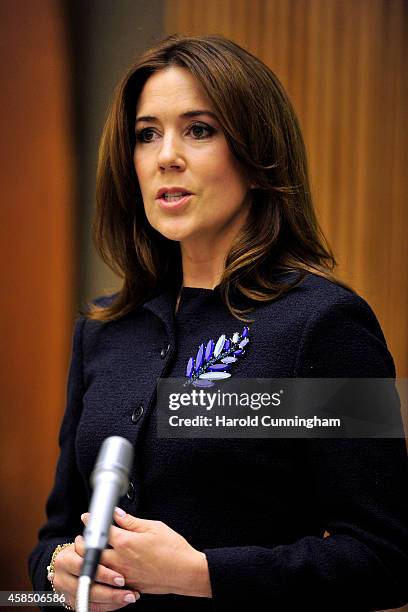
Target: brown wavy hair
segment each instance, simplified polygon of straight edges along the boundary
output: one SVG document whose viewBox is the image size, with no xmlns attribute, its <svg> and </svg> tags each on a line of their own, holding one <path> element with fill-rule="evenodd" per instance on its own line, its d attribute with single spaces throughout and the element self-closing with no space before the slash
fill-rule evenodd
<svg viewBox="0 0 408 612">
<path fill-rule="evenodd" d="M 260 60 L 233 42 L 219 35 L 198 36 L 172 35 L 147 50 L 129 70 L 117 87 L 101 138 L 97 175 L 96 208 L 93 229 L 93 240 L 101 259 L 124 280 L 120 291 L 105 305 L 90 303 L 85 314 L 88 318 L 103 321 L 115 320 L 125 315 L 164 287 L 180 288 L 182 281 L 180 243 L 165 238 L 151 226 L 147 220 L 133 161 L 135 143 L 135 116 L 137 101 L 147 79 L 156 71 L 173 66 L 186 68 L 200 82 L 208 96 L 232 152 L 248 173 L 252 184 L 252 203 L 246 224 L 228 253 L 219 287 L 222 300 L 234 316 L 247 322 L 243 315 L 251 311 L 257 304 L 275 299 L 296 286 L 309 271 L 345 286 L 332 275 L 336 261 L 316 219 L 309 184 L 306 152 L 298 120 L 291 103 L 276 75 Z M 284 272 L 300 272 L 290 282 Z"/>
</svg>

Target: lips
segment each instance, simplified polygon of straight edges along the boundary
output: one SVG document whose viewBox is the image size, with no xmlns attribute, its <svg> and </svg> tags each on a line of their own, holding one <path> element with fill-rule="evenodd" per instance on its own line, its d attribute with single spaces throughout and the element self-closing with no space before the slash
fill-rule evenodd
<svg viewBox="0 0 408 612">
<path fill-rule="evenodd" d="M 166 195 L 170 198 L 183 197 L 187 195 L 191 195 L 190 191 L 182 187 L 176 186 L 171 187 L 162 187 L 157 193 L 156 198 L 159 199 L 161 198 L 166 199 Z"/>
<path fill-rule="evenodd" d="M 167 190 L 162 193 L 161 197 L 157 198 L 158 205 L 164 210 L 168 212 L 174 212 L 182 210 L 190 201 L 193 196 L 190 192 L 182 191 L 174 191 L 172 192 Z"/>
</svg>

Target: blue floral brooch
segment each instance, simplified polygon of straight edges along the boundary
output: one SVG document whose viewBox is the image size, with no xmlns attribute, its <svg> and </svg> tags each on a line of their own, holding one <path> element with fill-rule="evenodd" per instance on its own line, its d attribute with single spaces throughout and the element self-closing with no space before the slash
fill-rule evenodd
<svg viewBox="0 0 408 612">
<path fill-rule="evenodd" d="M 184 386 L 192 384 L 197 387 L 210 387 L 214 385 L 215 381 L 231 377 L 230 369 L 233 363 L 237 361 L 239 356 L 245 353 L 245 348 L 249 342 L 249 331 L 248 327 L 244 327 L 241 336 L 237 331 L 228 339 L 224 333 L 219 337 L 216 343 L 211 339 L 199 346 L 196 357 L 190 357 L 187 364 L 186 371 L 186 375 L 187 379 Z"/>
</svg>

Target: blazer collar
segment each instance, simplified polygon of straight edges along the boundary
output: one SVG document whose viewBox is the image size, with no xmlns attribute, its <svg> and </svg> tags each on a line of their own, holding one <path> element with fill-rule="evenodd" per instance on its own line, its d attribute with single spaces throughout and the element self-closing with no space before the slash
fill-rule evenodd
<svg viewBox="0 0 408 612">
<path fill-rule="evenodd" d="M 175 312 L 177 293 L 177 289 L 167 288 L 165 289 L 160 289 L 150 298 L 143 304 L 143 308 L 149 311 L 160 319 L 164 325 L 168 334 L 169 341 L 174 347 L 175 339 Z"/>
</svg>

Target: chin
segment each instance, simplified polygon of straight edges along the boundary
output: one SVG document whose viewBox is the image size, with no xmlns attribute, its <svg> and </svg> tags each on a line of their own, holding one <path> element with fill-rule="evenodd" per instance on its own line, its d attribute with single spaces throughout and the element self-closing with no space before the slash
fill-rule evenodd
<svg viewBox="0 0 408 612">
<path fill-rule="evenodd" d="M 174 224 L 159 224 L 153 227 L 166 238 L 173 241 L 182 241 L 186 239 L 190 236 L 190 232 L 184 227 L 177 226 Z"/>
</svg>

